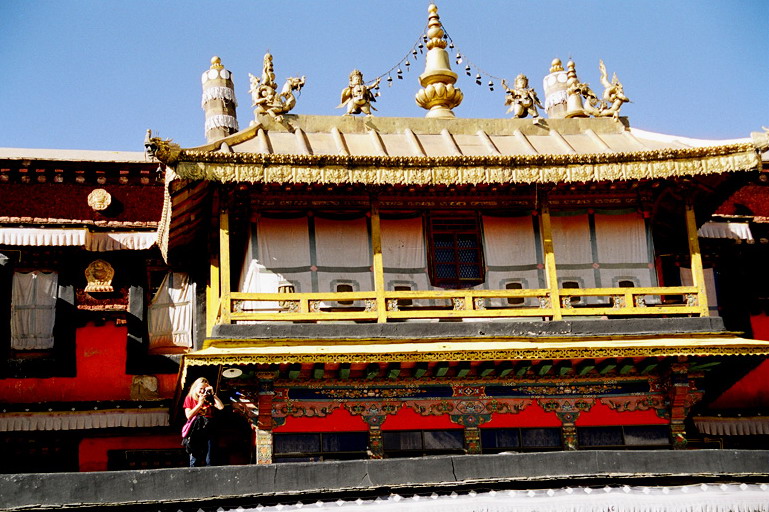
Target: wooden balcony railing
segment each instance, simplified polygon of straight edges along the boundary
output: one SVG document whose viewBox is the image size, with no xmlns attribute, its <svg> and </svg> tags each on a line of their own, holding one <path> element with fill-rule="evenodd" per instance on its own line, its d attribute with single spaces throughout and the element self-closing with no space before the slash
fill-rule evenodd
<svg viewBox="0 0 769 512">
<path fill-rule="evenodd" d="M 707 305 L 701 303 L 697 288 L 692 286 L 673 287 L 559 289 L 557 300 L 553 300 L 553 293 L 548 289 L 397 291 L 386 291 L 379 295 L 374 291 L 314 293 L 248 293 L 234 292 L 223 298 L 222 311 L 220 322 L 255 321 L 281 322 L 304 321 L 400 321 L 410 319 L 446 319 L 535 317 L 558 320 L 564 317 L 661 316 L 677 315 L 707 316 Z M 595 303 L 588 304 L 587 297 L 596 297 Z"/>
<path fill-rule="evenodd" d="M 680 316 L 709 316 L 693 203 L 686 201 L 686 226 L 694 286 L 630 288 L 559 289 L 548 202 L 544 199 L 540 211 L 545 273 L 548 288 L 540 289 L 399 291 L 386 291 L 385 286 L 378 203 L 373 200 L 371 214 L 374 291 L 314 293 L 247 293 L 231 291 L 229 214 L 226 208 L 220 209 L 219 230 L 219 254 L 212 257 L 207 295 L 207 334 L 211 334 L 214 325 L 256 321 L 275 322 L 318 322 L 329 321 L 386 322 L 416 319 L 531 318 L 546 320 L 560 320 L 565 317 Z"/>
</svg>

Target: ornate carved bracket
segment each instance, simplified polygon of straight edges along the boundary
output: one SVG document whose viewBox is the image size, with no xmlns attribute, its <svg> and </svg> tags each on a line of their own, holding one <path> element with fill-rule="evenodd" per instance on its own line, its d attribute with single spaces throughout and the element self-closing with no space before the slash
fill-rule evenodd
<svg viewBox="0 0 769 512">
<path fill-rule="evenodd" d="M 603 397 L 599 399 L 601 403 L 618 412 L 626 412 L 643 411 L 651 409 L 655 410 L 658 416 L 662 418 L 669 418 L 665 397 L 658 395 L 643 395 L 641 396 L 635 396 Z"/>
<path fill-rule="evenodd" d="M 578 446 L 577 436 L 575 423 L 580 413 L 589 411 L 596 402 L 595 398 L 578 397 L 574 398 L 552 398 L 538 399 L 538 404 L 547 412 L 555 412 L 562 425 L 562 438 L 565 449 L 570 450 L 576 450 Z"/>
</svg>

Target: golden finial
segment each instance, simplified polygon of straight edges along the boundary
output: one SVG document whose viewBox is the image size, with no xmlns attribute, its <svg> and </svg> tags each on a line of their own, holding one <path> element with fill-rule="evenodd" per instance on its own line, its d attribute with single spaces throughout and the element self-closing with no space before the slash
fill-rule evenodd
<svg viewBox="0 0 769 512">
<path fill-rule="evenodd" d="M 221 59 L 217 56 L 213 56 L 211 59 L 211 65 L 210 69 L 215 69 L 220 70 L 224 68 L 224 67 L 221 63 Z"/>
<path fill-rule="evenodd" d="M 416 95 L 416 102 L 419 106 L 428 110 L 426 117 L 433 118 L 454 118 L 455 116 L 451 109 L 459 105 L 463 98 L 463 93 L 453 85 L 457 79 L 457 74 L 451 70 L 448 53 L 445 49 L 447 44 L 444 38 L 445 34 L 438 13 L 438 7 L 432 3 L 428 8 L 428 26 L 427 35 L 428 39 L 424 73 L 419 76 L 419 82 L 422 87 Z"/>
<path fill-rule="evenodd" d="M 554 58 L 551 64 L 550 71 L 550 73 L 560 72 L 559 71 L 564 71 L 561 60 L 558 58 Z"/>
<path fill-rule="evenodd" d="M 428 16 L 428 26 L 427 35 L 429 39 L 427 43 L 427 49 L 429 50 L 435 47 L 442 48 L 446 48 L 446 41 L 443 39 L 445 34 L 438 14 L 438 7 L 434 4 L 430 4 L 428 7 L 429 18 Z"/>
</svg>

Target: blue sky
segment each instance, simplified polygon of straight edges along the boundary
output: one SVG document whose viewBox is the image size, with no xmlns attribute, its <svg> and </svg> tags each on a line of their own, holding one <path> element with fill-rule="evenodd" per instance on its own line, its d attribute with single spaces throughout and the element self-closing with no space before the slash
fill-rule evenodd
<svg viewBox="0 0 769 512">
<path fill-rule="evenodd" d="M 0 147 L 141 150 L 146 128 L 188 147 L 204 143 L 200 77 L 214 54 L 234 73 L 240 125 L 246 127 L 251 118 L 248 73 L 259 75 L 264 51 L 271 50 L 279 84 L 288 76 L 306 75 L 307 83 L 292 114 L 342 115 L 338 98 L 352 68 L 361 68 L 367 81 L 399 65 L 426 28 L 428 2 L 397 0 L 378 1 L 321 0 L 311 1 L 93 0 L 0 1 L 0 58 L 4 69 L 0 83 Z M 526 74 L 544 102 L 542 82 L 553 58 L 575 59 L 579 78 L 600 93 L 598 61 L 603 58 L 610 75 L 616 72 L 632 102 L 621 110 L 635 128 L 697 138 L 721 139 L 745 137 L 769 123 L 769 1 L 761 0 L 517 1 L 437 1 L 442 22 L 465 61 L 460 65 L 453 64 L 466 100 L 454 111 L 458 117 L 506 117 L 502 89 L 488 90 L 489 75 L 512 80 L 519 73 Z M 424 63 L 421 54 L 394 84 L 381 89 L 376 115 L 422 117 L 426 113 L 413 102 Z M 478 87 L 463 71 L 467 61 L 482 71 L 484 86 Z"/>
</svg>

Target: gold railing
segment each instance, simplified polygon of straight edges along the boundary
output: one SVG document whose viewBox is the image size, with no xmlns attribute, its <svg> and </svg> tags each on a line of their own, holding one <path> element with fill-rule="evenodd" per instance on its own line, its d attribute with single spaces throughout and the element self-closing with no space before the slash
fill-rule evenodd
<svg viewBox="0 0 769 512">
<path fill-rule="evenodd" d="M 549 289 L 397 291 L 378 293 L 374 291 L 311 293 L 250 293 L 232 292 L 222 299 L 222 312 L 228 311 L 230 315 L 220 315 L 220 323 L 242 321 L 377 321 L 381 322 L 415 319 L 511 318 L 522 317 L 535 317 L 558 320 L 567 317 L 659 316 L 670 315 L 708 316 L 707 305 L 701 303 L 697 288 L 693 286 L 673 287 L 559 289 L 557 300 L 553 300 L 553 292 Z M 595 303 L 588 304 L 587 297 L 596 297 Z"/>
</svg>

